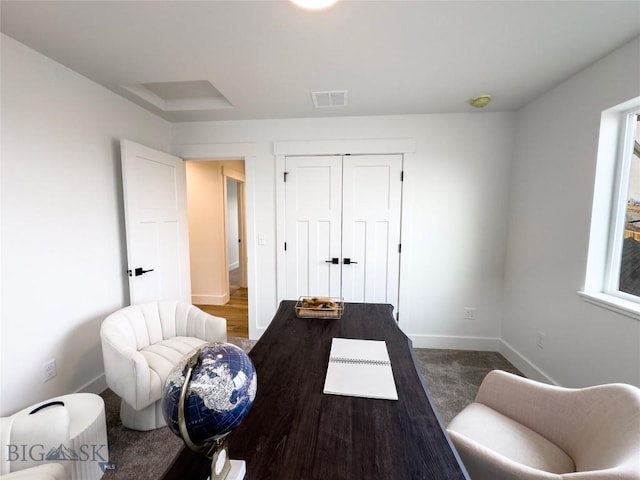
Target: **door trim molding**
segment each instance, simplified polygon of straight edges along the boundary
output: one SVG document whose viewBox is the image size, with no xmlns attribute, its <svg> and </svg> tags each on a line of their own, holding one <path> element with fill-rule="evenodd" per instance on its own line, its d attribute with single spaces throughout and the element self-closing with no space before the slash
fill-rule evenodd
<svg viewBox="0 0 640 480">
<path fill-rule="evenodd" d="M 391 138 L 389 139 L 351 139 L 329 140 L 293 141 L 274 142 L 273 147 L 273 152 L 276 156 L 321 155 L 368 154 L 385 154 L 414 153 L 416 149 L 416 142 L 415 138 Z"/>
<path fill-rule="evenodd" d="M 389 138 L 387 139 L 346 139 L 324 140 L 290 141 L 273 142 L 273 152 L 275 159 L 276 226 L 276 282 L 277 304 L 285 300 L 286 282 L 286 262 L 284 249 L 285 235 L 285 183 L 284 179 L 286 159 L 287 156 L 321 155 L 372 154 L 403 154 L 405 161 L 416 151 L 416 138 Z M 396 312 L 396 316 L 402 304 L 400 293 Z M 401 239 L 403 222 L 401 220 Z M 402 263 L 399 270 L 402 275 Z"/>
<path fill-rule="evenodd" d="M 210 143 L 184 144 L 174 145 L 172 149 L 174 154 L 184 159 L 194 160 L 207 159 L 227 159 L 247 157 L 252 157 L 258 154 L 256 142 L 236 142 L 232 143 Z"/>
<path fill-rule="evenodd" d="M 215 160 L 225 160 L 236 159 L 245 161 L 245 209 L 247 261 L 248 307 L 249 338 L 256 339 L 261 335 L 262 331 L 258 324 L 258 289 L 256 260 L 257 256 L 255 237 L 256 228 L 255 223 L 255 180 L 254 166 L 257 161 L 259 149 L 255 142 L 225 142 L 218 143 L 179 144 L 172 147 L 173 154 L 185 159 L 200 161 Z"/>
</svg>

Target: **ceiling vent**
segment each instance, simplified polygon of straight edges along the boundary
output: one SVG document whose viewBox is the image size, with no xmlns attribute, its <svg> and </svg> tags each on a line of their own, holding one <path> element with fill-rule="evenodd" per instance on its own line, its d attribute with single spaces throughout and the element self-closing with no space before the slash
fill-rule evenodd
<svg viewBox="0 0 640 480">
<path fill-rule="evenodd" d="M 315 108 L 338 107 L 345 107 L 347 104 L 347 90 L 339 90 L 337 91 L 327 91 L 311 92 L 313 101 Z"/>
</svg>

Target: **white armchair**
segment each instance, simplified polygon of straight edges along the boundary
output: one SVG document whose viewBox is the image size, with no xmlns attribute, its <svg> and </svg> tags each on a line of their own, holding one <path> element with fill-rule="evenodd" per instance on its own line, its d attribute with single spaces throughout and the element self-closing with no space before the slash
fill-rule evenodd
<svg viewBox="0 0 640 480">
<path fill-rule="evenodd" d="M 126 307 L 108 316 L 101 325 L 101 337 L 107 386 L 122 398 L 120 413 L 123 425 L 134 430 L 151 430 L 166 425 L 160 406 L 161 395 L 165 380 L 172 369 L 184 355 L 207 342 L 226 341 L 226 319 L 207 314 L 189 303 L 165 301 L 158 301 Z"/>
<path fill-rule="evenodd" d="M 609 384 L 580 389 L 571 389 L 548 385 L 496 370 L 489 373 L 483 381 L 474 402 L 468 406 L 449 423 L 448 432 L 473 480 L 640 480 L 640 389 L 626 384 Z"/>
</svg>

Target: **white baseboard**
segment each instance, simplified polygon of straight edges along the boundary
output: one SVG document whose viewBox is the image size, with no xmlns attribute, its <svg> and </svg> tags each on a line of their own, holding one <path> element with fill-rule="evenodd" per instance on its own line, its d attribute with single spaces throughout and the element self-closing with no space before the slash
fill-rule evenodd
<svg viewBox="0 0 640 480">
<path fill-rule="evenodd" d="M 229 295 L 203 295 L 205 294 L 199 295 L 195 294 L 191 296 L 191 300 L 194 305 L 225 305 L 229 300 Z"/>
<path fill-rule="evenodd" d="M 560 385 L 552 378 L 530 361 L 523 355 L 506 342 L 501 339 L 499 352 L 517 368 L 528 378 L 553 385 Z"/>
<path fill-rule="evenodd" d="M 104 373 L 98 376 L 93 380 L 86 384 L 82 388 L 78 389 L 76 393 L 90 393 L 99 394 L 108 388 L 108 387 Z"/>
<path fill-rule="evenodd" d="M 471 337 L 449 336 L 419 335 L 408 335 L 412 341 L 414 348 L 425 348 L 442 349 L 465 350 L 488 351 L 499 352 L 527 377 L 542 382 L 555 385 L 559 385 L 557 382 L 502 339 L 497 337 Z"/>
<path fill-rule="evenodd" d="M 414 335 L 408 334 L 411 340 L 414 348 L 454 349 L 461 350 L 499 351 L 500 345 L 500 339 L 496 337 L 472 337 L 450 336 L 424 335 Z"/>
</svg>

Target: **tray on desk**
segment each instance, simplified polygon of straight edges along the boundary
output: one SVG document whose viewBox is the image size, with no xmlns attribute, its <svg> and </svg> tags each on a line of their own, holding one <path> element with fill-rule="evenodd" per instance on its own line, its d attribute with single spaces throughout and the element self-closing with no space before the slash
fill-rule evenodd
<svg viewBox="0 0 640 480">
<path fill-rule="evenodd" d="M 298 318 L 321 319 L 337 319 L 341 318 L 344 310 L 344 302 L 342 298 L 336 297 L 310 297 L 304 296 L 299 298 L 295 305 L 295 313 Z"/>
</svg>

